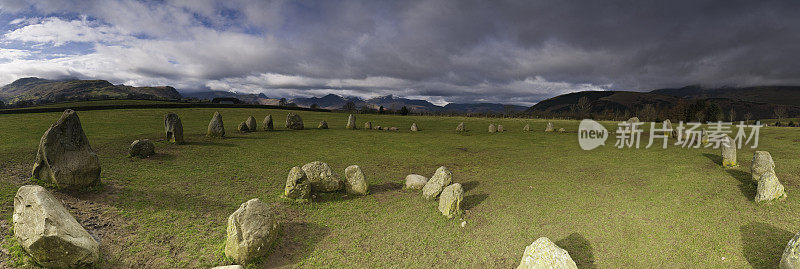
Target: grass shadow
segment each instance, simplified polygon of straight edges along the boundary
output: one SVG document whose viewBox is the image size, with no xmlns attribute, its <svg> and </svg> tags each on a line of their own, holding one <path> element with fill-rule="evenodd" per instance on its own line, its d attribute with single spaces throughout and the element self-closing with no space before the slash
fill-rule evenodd
<svg viewBox="0 0 800 269">
<path fill-rule="evenodd" d="M 707 153 L 703 153 L 703 156 L 709 159 L 716 164 L 721 166 L 722 164 L 722 157 L 718 155 Z"/>
<path fill-rule="evenodd" d="M 463 208 L 464 210 L 468 210 L 476 206 L 484 201 L 488 196 L 488 194 L 473 194 L 469 195 L 466 195 L 463 200 Z"/>
<path fill-rule="evenodd" d="M 593 249 L 589 241 L 579 233 L 572 233 L 567 237 L 554 243 L 567 251 L 576 264 L 578 268 L 598 268 L 595 264 L 595 258 L 593 254 Z"/>
<path fill-rule="evenodd" d="M 370 194 L 376 194 L 390 191 L 394 191 L 401 190 L 403 186 L 404 185 L 396 182 L 386 182 L 381 184 L 377 185 L 370 186 L 369 189 Z"/>
<path fill-rule="evenodd" d="M 237 145 L 230 143 L 222 143 L 218 141 L 214 141 L 217 140 L 221 140 L 223 139 L 216 138 L 213 140 L 197 141 L 186 141 L 182 144 L 180 145 L 185 145 L 206 146 L 217 146 L 230 147 L 234 147 Z M 222 138 L 225 139 L 229 139 L 227 138 Z"/>
<path fill-rule="evenodd" d="M 731 176 L 739 181 L 740 181 L 739 188 L 743 195 L 748 198 L 752 200 L 755 196 L 757 191 L 757 183 L 753 182 L 752 179 L 751 174 L 740 170 L 734 169 L 727 169 L 726 172 Z"/>
<path fill-rule="evenodd" d="M 754 222 L 740 227 L 740 231 L 742 238 L 742 244 L 743 253 L 746 259 L 753 268 L 778 268 L 780 260 L 787 242 L 795 235 L 790 232 L 765 223 L 758 222 Z"/>
<path fill-rule="evenodd" d="M 146 160 L 165 161 L 170 161 L 176 159 L 176 156 L 172 154 L 169 154 L 156 152 L 155 154 L 147 158 L 140 160 Z M 136 157 L 131 157 L 134 158 Z"/>
<path fill-rule="evenodd" d="M 480 183 L 477 181 L 471 181 L 467 182 L 461 183 L 462 187 L 465 192 L 467 192 L 473 189 L 479 185 Z"/>
<path fill-rule="evenodd" d="M 281 230 L 279 236 L 279 240 L 275 245 L 261 268 L 272 268 L 290 266 L 298 263 L 308 257 L 311 253 L 315 245 L 325 238 L 330 232 L 330 228 L 312 223 L 295 221 L 281 224 Z"/>
</svg>

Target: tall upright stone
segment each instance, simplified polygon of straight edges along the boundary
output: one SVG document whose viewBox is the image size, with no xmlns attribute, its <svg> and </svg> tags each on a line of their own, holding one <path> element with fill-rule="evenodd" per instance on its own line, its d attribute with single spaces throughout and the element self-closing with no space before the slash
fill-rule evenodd
<svg viewBox="0 0 800 269">
<path fill-rule="evenodd" d="M 240 125 L 238 125 L 237 129 L 238 131 L 243 133 L 247 132 L 251 132 L 250 131 L 248 127 L 246 122 L 241 122 Z"/>
<path fill-rule="evenodd" d="M 734 167 L 738 166 L 737 160 L 736 145 L 730 137 L 726 135 L 723 139 L 723 141 L 720 145 L 722 154 L 722 165 L 727 168 Z"/>
<path fill-rule="evenodd" d="M 166 113 L 164 121 L 166 140 L 170 142 L 177 144 L 184 144 L 183 132 L 183 128 L 182 123 L 178 115 L 174 113 Z"/>
<path fill-rule="evenodd" d="M 372 123 L 370 122 L 365 122 L 364 127 L 365 130 L 369 130 L 372 129 Z"/>
<path fill-rule="evenodd" d="M 489 133 L 493 133 L 497 132 L 497 128 L 494 124 L 490 124 L 488 127 L 488 131 Z"/>
<path fill-rule="evenodd" d="M 250 262 L 259 257 L 265 257 L 277 237 L 277 232 L 278 225 L 276 218 L 268 204 L 262 202 L 258 199 L 254 198 L 240 205 L 239 209 L 229 216 L 227 224 L 227 234 L 225 247 L 224 251 L 226 256 L 234 260 L 236 263 L 243 264 Z"/>
<path fill-rule="evenodd" d="M 530 132 L 531 130 L 530 124 L 526 124 L 523 129 L 524 132 Z"/>
<path fill-rule="evenodd" d="M 667 136 L 668 137 L 676 137 L 677 135 L 677 130 L 674 129 L 670 120 L 669 119 L 665 119 L 662 124 L 662 128 L 664 131 L 663 135 Z"/>
<path fill-rule="evenodd" d="M 456 129 L 457 132 L 464 132 L 466 131 L 464 122 L 463 122 L 459 123 L 459 124 Z"/>
<path fill-rule="evenodd" d="M 322 120 L 318 125 L 318 129 L 328 129 L 329 127 L 328 128 L 328 123 L 324 120 Z"/>
<path fill-rule="evenodd" d="M 503 125 L 497 125 L 497 132 L 504 132 L 504 128 Z"/>
<path fill-rule="evenodd" d="M 100 182 L 101 169 L 98 157 L 90 145 L 88 139 L 83 131 L 79 117 L 73 110 L 67 109 L 61 116 L 43 135 L 40 141 L 32 172 L 32 177 L 55 185 L 60 188 L 69 189 L 78 189 L 93 186 Z"/>
<path fill-rule="evenodd" d="M 410 130 L 414 132 L 419 131 L 418 125 L 416 123 L 412 123 L 411 129 Z"/>
<path fill-rule="evenodd" d="M 461 184 L 455 183 L 444 188 L 440 196 L 438 210 L 445 216 L 449 219 L 458 216 L 462 213 L 461 205 L 463 198 L 464 191 Z"/>
<path fill-rule="evenodd" d="M 287 129 L 298 130 L 303 130 L 304 128 L 303 122 L 301 117 L 295 113 L 291 112 L 287 114 L 287 116 L 285 126 Z"/>
<path fill-rule="evenodd" d="M 517 269 L 538 269 L 542 268 L 565 269 L 576 269 L 578 268 L 576 264 L 572 259 L 567 251 L 559 247 L 546 237 L 541 237 L 525 248 L 522 259 Z"/>
<path fill-rule="evenodd" d="M 274 130 L 273 121 L 273 119 L 271 115 L 267 115 L 264 120 L 263 123 L 263 129 L 266 131 L 270 131 Z"/>
<path fill-rule="evenodd" d="M 800 232 L 790 239 L 783 253 L 779 266 L 780 269 L 800 269 Z"/>
<path fill-rule="evenodd" d="M 426 183 L 422 190 L 423 191 L 422 196 L 427 200 L 432 200 L 440 194 L 444 187 L 449 185 L 452 181 L 452 174 L 446 167 L 442 166 L 437 169 L 435 173 Z"/>
<path fill-rule="evenodd" d="M 210 137 L 214 137 L 221 138 L 225 136 L 225 131 L 222 117 L 220 113 L 219 112 L 215 112 L 210 122 L 209 123 L 207 131 L 207 136 Z"/>
<path fill-rule="evenodd" d="M 256 120 L 252 115 L 250 116 L 249 116 L 245 122 L 249 131 L 252 132 L 258 131 L 257 130 L 257 125 Z"/>
<path fill-rule="evenodd" d="M 285 185 L 284 196 L 291 199 L 308 199 L 310 195 L 311 187 L 307 177 L 304 171 L 299 167 L 293 167 L 290 171 Z"/>
<path fill-rule="evenodd" d="M 774 169 L 775 165 L 771 156 L 769 152 L 765 151 L 755 151 L 752 161 L 751 170 L 751 177 L 754 181 L 758 181 L 764 173 L 769 172 L 773 172 L 774 174 Z"/>
<path fill-rule="evenodd" d="M 366 181 L 365 177 L 362 171 L 359 166 L 355 165 L 351 165 L 345 169 L 345 176 L 346 180 L 344 181 L 345 185 L 345 189 L 348 194 L 362 195 L 366 195 L 368 192 L 368 185 Z"/>
<path fill-rule="evenodd" d="M 348 117 L 347 126 L 346 124 L 346 129 L 356 129 L 356 119 L 354 115 L 352 114 L 351 113 Z"/>
<path fill-rule="evenodd" d="M 546 132 L 552 132 L 554 131 L 554 127 L 552 123 L 553 122 L 548 122 L 546 125 L 545 133 Z"/>
</svg>

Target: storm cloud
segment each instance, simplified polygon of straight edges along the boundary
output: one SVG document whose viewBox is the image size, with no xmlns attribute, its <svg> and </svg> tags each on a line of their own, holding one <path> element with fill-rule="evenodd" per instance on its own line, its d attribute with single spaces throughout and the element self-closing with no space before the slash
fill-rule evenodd
<svg viewBox="0 0 800 269">
<path fill-rule="evenodd" d="M 0 1 L 0 83 L 4 84 L 25 76 L 93 78 L 139 86 L 165 84 L 184 90 L 228 90 L 266 94 L 272 97 L 318 96 L 329 93 L 365 97 L 389 94 L 426 99 L 436 102 L 502 102 L 528 105 L 559 94 L 585 90 L 643 90 L 690 85 L 729 86 L 800 84 L 800 7 L 797 1 L 378 1 L 198 1 L 182 0 L 146 2 L 131 0 L 79 1 Z"/>
</svg>

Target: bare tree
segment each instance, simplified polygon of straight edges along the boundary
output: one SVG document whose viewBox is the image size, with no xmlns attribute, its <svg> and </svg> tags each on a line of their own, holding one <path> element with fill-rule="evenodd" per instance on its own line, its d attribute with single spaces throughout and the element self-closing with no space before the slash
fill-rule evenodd
<svg viewBox="0 0 800 269">
<path fill-rule="evenodd" d="M 744 119 L 745 123 L 746 122 L 753 118 L 753 114 L 750 112 L 748 112 L 743 115 Z"/>
<path fill-rule="evenodd" d="M 583 118 L 588 117 L 591 111 L 592 106 L 590 102 L 586 96 L 585 96 L 578 98 L 578 102 L 570 107 L 572 111 L 577 118 Z"/>
<path fill-rule="evenodd" d="M 736 118 L 736 113 L 733 107 L 731 107 L 729 113 L 729 120 L 730 122 L 734 122 Z"/>
<path fill-rule="evenodd" d="M 653 105 L 651 104 L 647 104 L 640 110 L 639 115 L 642 119 L 640 120 L 648 122 L 650 121 L 654 121 L 656 116 L 657 116 L 657 112 Z"/>
<path fill-rule="evenodd" d="M 773 111 L 776 118 L 777 118 L 778 122 L 780 122 L 782 118 L 785 118 L 787 114 L 786 113 L 786 108 L 782 106 L 776 106 Z"/>
</svg>

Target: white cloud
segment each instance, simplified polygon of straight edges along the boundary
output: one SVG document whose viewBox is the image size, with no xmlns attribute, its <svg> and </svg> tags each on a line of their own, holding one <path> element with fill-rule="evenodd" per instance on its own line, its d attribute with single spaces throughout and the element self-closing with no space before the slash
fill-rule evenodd
<svg viewBox="0 0 800 269">
<path fill-rule="evenodd" d="M 33 42 L 41 44 L 52 44 L 55 46 L 61 46 L 69 42 L 104 42 L 113 43 L 122 42 L 131 38 L 121 34 L 116 28 L 85 20 L 87 19 L 67 21 L 55 17 L 51 17 L 43 20 L 39 23 L 27 25 L 9 32 L 4 35 L 4 39 L 26 42 Z"/>
</svg>

